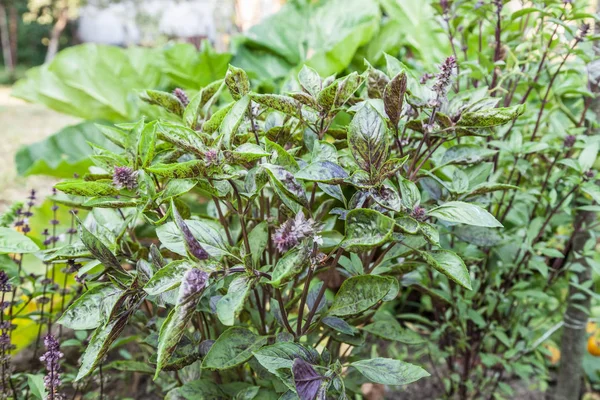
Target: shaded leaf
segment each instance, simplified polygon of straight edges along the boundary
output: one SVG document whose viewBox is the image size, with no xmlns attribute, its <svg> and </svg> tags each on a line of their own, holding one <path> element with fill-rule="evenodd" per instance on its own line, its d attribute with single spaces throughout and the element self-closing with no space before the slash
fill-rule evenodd
<svg viewBox="0 0 600 400">
<path fill-rule="evenodd" d="M 262 347 L 266 342 L 268 338 L 258 336 L 246 328 L 238 327 L 232 327 L 223 332 L 210 349 L 203 361 L 201 368 L 221 370 L 234 367 L 246 361 L 252 357 L 252 353 Z"/>
<path fill-rule="evenodd" d="M 292 372 L 297 393 L 300 400 L 313 400 L 316 398 L 320 388 L 323 377 L 317 373 L 315 369 L 308 363 L 301 358 L 296 358 L 293 363 L 292 368 Z"/>
<path fill-rule="evenodd" d="M 463 287 L 470 290 L 472 289 L 469 273 L 462 259 L 453 252 L 446 250 L 433 250 L 428 252 L 420 252 L 421 255 L 429 265 Z"/>
<path fill-rule="evenodd" d="M 372 358 L 374 359 L 360 360 L 349 364 L 355 368 L 369 380 L 372 382 L 388 385 L 404 385 L 418 380 L 429 375 L 425 370 L 418 366 L 397 360 L 386 358 Z"/>
<path fill-rule="evenodd" d="M 234 325 L 248 298 L 251 288 L 250 282 L 247 276 L 239 276 L 234 279 L 229 286 L 227 294 L 219 299 L 216 308 L 218 317 L 222 324 L 226 326 L 232 326 Z"/>
</svg>

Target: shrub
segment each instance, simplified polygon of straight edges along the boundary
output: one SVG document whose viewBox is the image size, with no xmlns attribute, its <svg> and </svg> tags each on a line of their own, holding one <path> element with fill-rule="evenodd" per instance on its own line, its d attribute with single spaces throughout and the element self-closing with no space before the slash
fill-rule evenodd
<svg viewBox="0 0 600 400">
<path fill-rule="evenodd" d="M 439 396 L 465 398 L 513 397 L 508 378 L 532 379 L 544 390 L 549 374 L 544 343 L 560 329 L 566 304 L 593 295 L 588 273 L 593 262 L 596 224 L 592 221 L 600 203 L 596 167 L 599 144 L 592 101 L 596 73 L 580 8 L 561 1 L 515 11 L 507 21 L 503 2 L 440 2 L 436 7 L 454 51 L 433 75 L 384 53 L 378 69 L 366 62 L 366 71 L 324 78 L 307 65 L 285 84 L 283 94 L 266 92 L 241 69 L 230 66 L 224 78 L 203 86 L 199 92 L 177 89 L 172 93 L 146 89 L 140 98 L 155 107 L 137 122 L 97 126 L 112 147 L 92 144 L 94 165 L 84 177 L 60 182 L 51 201 L 81 211 L 71 219 L 80 237 L 60 247 L 50 231 L 40 256 L 46 264 L 46 274 L 26 282 L 13 278 L 28 299 L 57 293 L 52 272 L 66 263 L 84 284 L 74 286 L 81 293 L 66 309 L 52 306 L 38 318 L 51 329 L 55 317 L 60 326 L 73 329 L 83 352 L 78 370 L 50 362 L 49 375 L 59 372 L 65 383 L 75 379 L 78 390 L 99 377 L 103 391 L 102 368 L 148 374 L 147 387 L 170 398 L 347 398 L 361 393 L 361 384 L 405 385 L 432 375 Z M 37 248 L 21 236 L 7 241 L 20 244 L 0 249 L 6 253 L 33 252 Z M 489 48 L 478 45 L 487 37 L 494 38 Z M 122 345 L 119 357 L 109 350 Z"/>
</svg>

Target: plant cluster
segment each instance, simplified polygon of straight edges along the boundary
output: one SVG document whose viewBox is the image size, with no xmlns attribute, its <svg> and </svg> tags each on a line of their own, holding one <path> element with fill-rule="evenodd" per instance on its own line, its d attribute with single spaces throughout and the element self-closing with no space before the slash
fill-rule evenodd
<svg viewBox="0 0 600 400">
<path fill-rule="evenodd" d="M 587 323 L 590 297 L 596 297 L 590 271 L 594 266 L 599 198 L 595 93 L 598 76 L 586 14 L 574 2 L 552 1 L 511 12 L 502 1 L 439 2 L 435 8 L 448 38 L 450 54 L 434 69 L 424 69 L 410 57 L 403 61 L 384 53 L 344 76 L 327 75 L 340 70 L 319 53 L 287 79 L 278 93 L 252 74 L 230 64 L 222 79 L 206 80 L 195 90 L 176 88 L 171 92 L 149 89 L 141 93 L 142 106 L 130 100 L 126 86 L 121 101 L 79 111 L 125 117 L 131 112 L 143 119 L 95 127 L 108 144 L 90 143 L 93 153 L 85 162 L 87 173 L 55 185 L 59 193 L 51 196 L 50 227 L 38 244 L 28 238 L 33 199 L 6 214 L 2 224 L 20 229 L 0 228 L 0 252 L 13 254 L 13 266 L 0 281 L 13 300 L 1 304 L 12 322 L 33 302 L 40 306 L 27 315 L 40 323 L 34 359 L 46 329 L 45 378 L 30 374 L 28 385 L 57 398 L 71 386 L 83 392 L 94 386 L 104 390 L 106 369 L 146 374 L 145 387 L 168 398 L 301 399 L 349 398 L 360 394 L 363 382 L 397 386 L 431 378 L 437 391 L 431 397 L 500 398 L 514 396 L 507 379 L 535 380 L 545 390 L 551 365 L 548 343 L 562 327 L 562 315 L 573 303 L 582 313 L 564 326 Z M 10 374 L 11 326 L 2 320 L 2 387 L 17 397 L 29 392 L 22 376 Z M 232 64 L 251 47 L 265 67 L 274 67 L 265 60 L 284 59 L 288 69 L 302 63 L 300 55 L 281 48 L 261 49 L 261 35 L 244 43 Z M 263 34 L 295 15 L 312 21 L 325 7 L 292 5 L 255 30 Z M 44 275 L 25 275 L 22 255 L 35 252 L 45 267 Z M 163 79 L 154 61 L 145 64 L 153 74 L 126 82 L 154 87 Z M 41 68 L 19 86 L 20 93 L 43 75 L 67 73 L 51 66 Z M 64 362 L 64 342 L 83 351 L 77 367 Z M 95 90 L 75 84 L 77 76 L 60 84 L 85 99 Z M 58 212 L 70 209 L 65 239 L 61 240 Z M 366 17 L 358 30 L 364 39 L 372 21 Z M 170 78 L 186 84 L 189 76 L 171 71 Z M 39 86 L 28 95 L 50 101 Z M 219 57 L 204 47 L 198 58 Z M 394 16 L 394 6 L 384 1 L 386 13 Z M 132 63 L 122 58 L 125 73 Z M 75 339 L 62 340 L 73 329 Z"/>
</svg>

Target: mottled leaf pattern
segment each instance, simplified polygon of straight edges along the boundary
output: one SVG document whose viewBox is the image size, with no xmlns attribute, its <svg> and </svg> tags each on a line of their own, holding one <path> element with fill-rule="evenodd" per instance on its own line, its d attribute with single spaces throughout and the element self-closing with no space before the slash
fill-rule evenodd
<svg viewBox="0 0 600 400">
<path fill-rule="evenodd" d="M 342 316 L 359 314 L 373 306 L 383 299 L 394 285 L 393 278 L 370 275 L 363 275 L 350 278 L 344 281 L 335 297 L 328 314 L 335 316 Z"/>
<path fill-rule="evenodd" d="M 407 87 L 407 79 L 406 74 L 403 72 L 396 75 L 386 86 L 383 97 L 384 103 L 384 108 L 387 115 L 395 128 L 398 125 L 402 111 L 404 99 Z"/>
<path fill-rule="evenodd" d="M 355 115 L 350 124 L 348 130 L 348 145 L 357 164 L 373 178 L 379 174 L 380 169 L 387 159 L 388 155 L 388 140 L 385 125 L 381 116 L 374 107 L 369 104 L 365 104 Z"/>
<path fill-rule="evenodd" d="M 344 240 L 341 245 L 344 248 L 349 251 L 356 252 L 365 251 L 383 244 L 391 240 L 394 226 L 394 220 L 374 210 L 368 209 L 353 209 L 346 216 L 346 235 Z"/>
</svg>

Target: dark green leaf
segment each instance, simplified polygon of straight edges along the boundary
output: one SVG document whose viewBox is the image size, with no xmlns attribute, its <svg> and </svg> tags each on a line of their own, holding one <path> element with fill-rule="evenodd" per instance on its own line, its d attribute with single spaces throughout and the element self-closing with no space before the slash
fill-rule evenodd
<svg viewBox="0 0 600 400">
<path fill-rule="evenodd" d="M 394 278 L 370 275 L 363 275 L 350 278 L 344 281 L 335 297 L 328 314 L 335 316 L 342 316 L 359 314 L 373 306 L 383 299 L 392 288 L 394 284 Z"/>
<path fill-rule="evenodd" d="M 346 233 L 345 238 L 341 244 L 342 247 L 349 251 L 355 252 L 359 252 L 368 250 L 386 243 L 392 239 L 392 235 L 395 222 L 394 220 L 374 210 L 368 209 L 354 209 L 347 214 L 345 223 L 346 229 Z"/>
<path fill-rule="evenodd" d="M 232 327 L 225 331 L 216 341 L 212 346 L 203 361 L 202 368 L 211 369 L 222 370 L 234 367 L 246 361 L 252 357 L 253 353 L 266 343 L 267 338 L 258 336 L 246 328 L 238 327 Z"/>
<path fill-rule="evenodd" d="M 420 252 L 421 255 L 429 265 L 463 287 L 470 290 L 472 289 L 469 273 L 462 259 L 453 252 L 446 250 L 434 250 L 429 252 Z"/>
</svg>

